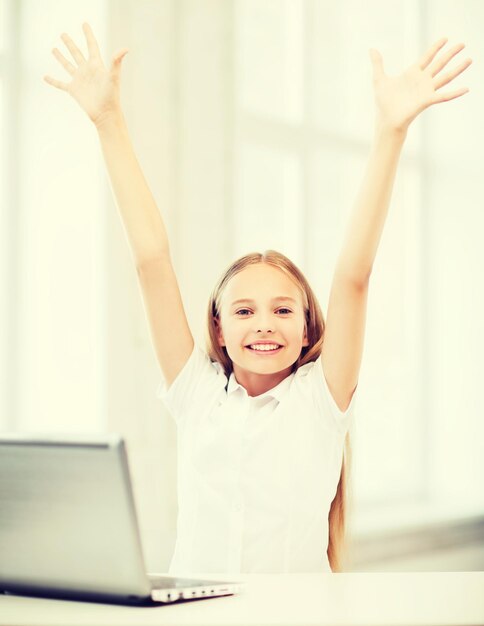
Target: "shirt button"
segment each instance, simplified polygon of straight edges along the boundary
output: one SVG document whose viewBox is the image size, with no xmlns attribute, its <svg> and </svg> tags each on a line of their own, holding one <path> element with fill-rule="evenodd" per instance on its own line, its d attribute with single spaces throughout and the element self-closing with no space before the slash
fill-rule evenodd
<svg viewBox="0 0 484 626">
<path fill-rule="evenodd" d="M 242 503 L 239 502 L 235 504 L 234 509 L 235 512 L 241 512 L 243 508 L 243 507 Z"/>
</svg>

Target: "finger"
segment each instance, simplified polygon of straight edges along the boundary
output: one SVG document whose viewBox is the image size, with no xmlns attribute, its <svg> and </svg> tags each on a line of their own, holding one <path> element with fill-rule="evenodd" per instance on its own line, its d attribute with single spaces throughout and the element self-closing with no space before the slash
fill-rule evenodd
<svg viewBox="0 0 484 626">
<path fill-rule="evenodd" d="M 459 97 L 463 95 L 469 91 L 469 89 L 464 87 L 458 90 L 451 92 L 446 93 L 436 96 L 432 102 L 432 104 L 440 103 L 441 102 L 445 102 Z"/>
<path fill-rule="evenodd" d="M 49 76 L 45 75 L 43 78 L 45 82 L 59 89 L 66 91 L 68 91 L 68 84 L 62 82 L 52 78 Z"/>
<path fill-rule="evenodd" d="M 101 56 L 98 44 L 96 40 L 92 30 L 89 24 L 86 21 L 82 26 L 87 42 L 89 54 L 90 57 L 100 58 Z"/>
<path fill-rule="evenodd" d="M 112 58 L 111 71 L 113 73 L 118 76 L 119 76 L 120 73 L 121 63 L 124 57 L 129 51 L 127 48 L 123 48 L 123 49 L 114 54 Z"/>
<path fill-rule="evenodd" d="M 65 33 L 61 34 L 61 38 L 70 52 L 73 58 L 79 66 L 80 64 L 87 62 L 82 53 L 76 45 L 69 36 Z"/>
<path fill-rule="evenodd" d="M 458 44 L 450 50 L 441 58 L 434 61 L 428 68 L 430 72 L 432 77 L 436 76 L 448 63 L 454 56 L 462 50 L 466 46 L 463 44 Z"/>
<path fill-rule="evenodd" d="M 370 49 L 369 52 L 370 57 L 373 67 L 373 71 L 374 79 L 377 80 L 381 78 L 384 74 L 383 61 L 381 54 L 375 49 Z"/>
<path fill-rule="evenodd" d="M 420 68 L 423 70 L 429 65 L 439 50 L 447 43 L 448 39 L 446 38 L 442 38 L 433 44 L 422 56 L 419 61 Z"/>
<path fill-rule="evenodd" d="M 444 86 L 453 80 L 457 76 L 463 72 L 472 62 L 472 59 L 468 59 L 465 61 L 451 72 L 448 73 L 443 76 L 433 85 L 436 90 Z"/>
<path fill-rule="evenodd" d="M 76 69 L 73 64 L 68 61 L 57 48 L 53 48 L 52 52 L 57 59 L 63 66 L 69 74 L 73 75 L 75 73 Z"/>
</svg>

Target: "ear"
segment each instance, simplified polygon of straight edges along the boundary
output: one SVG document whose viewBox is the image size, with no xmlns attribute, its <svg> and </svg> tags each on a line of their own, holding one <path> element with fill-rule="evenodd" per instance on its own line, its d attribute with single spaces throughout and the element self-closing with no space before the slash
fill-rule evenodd
<svg viewBox="0 0 484 626">
<path fill-rule="evenodd" d="M 214 317 L 213 319 L 216 327 L 218 340 L 218 343 L 221 347 L 225 346 L 225 343 L 221 326 L 219 319 Z"/>
<path fill-rule="evenodd" d="M 307 347 L 309 344 L 309 340 L 307 336 L 307 331 L 305 326 L 304 332 L 302 345 L 303 347 Z"/>
</svg>

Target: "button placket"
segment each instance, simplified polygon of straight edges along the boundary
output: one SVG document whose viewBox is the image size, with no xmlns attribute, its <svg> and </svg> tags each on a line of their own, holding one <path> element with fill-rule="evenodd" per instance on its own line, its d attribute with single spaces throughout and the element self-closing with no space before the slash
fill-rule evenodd
<svg viewBox="0 0 484 626">
<path fill-rule="evenodd" d="M 237 418 L 239 434 L 238 460 L 234 463 L 235 467 L 234 472 L 234 490 L 230 515 L 230 548 L 228 561 L 229 571 L 238 572 L 241 570 L 242 558 L 244 522 L 244 501 L 241 486 L 241 469 L 243 457 L 244 437 L 247 427 L 247 417 L 251 409 L 250 398 L 246 397 L 239 414 Z"/>
<path fill-rule="evenodd" d="M 240 415 L 240 422 L 238 456 L 235 483 L 235 490 L 232 508 L 232 512 L 239 515 L 243 512 L 244 506 L 243 498 L 240 479 L 242 462 L 244 454 L 244 447 L 245 435 L 247 428 L 247 415 L 250 410 L 250 404 L 245 406 Z"/>
</svg>

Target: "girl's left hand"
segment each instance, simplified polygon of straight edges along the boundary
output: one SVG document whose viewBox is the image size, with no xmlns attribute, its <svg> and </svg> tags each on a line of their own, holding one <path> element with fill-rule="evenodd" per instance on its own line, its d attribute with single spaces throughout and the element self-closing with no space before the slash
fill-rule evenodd
<svg viewBox="0 0 484 626">
<path fill-rule="evenodd" d="M 436 55 L 446 43 L 447 37 L 436 42 L 416 63 L 411 66 L 401 75 L 392 77 L 385 75 L 383 68 L 383 61 L 380 53 L 376 50 L 370 48 L 370 56 L 373 66 L 373 77 L 375 97 L 377 108 L 377 121 L 383 127 L 397 130 L 406 131 L 411 122 L 424 110 L 434 104 L 454 99 L 466 94 L 470 90 L 464 87 L 453 91 L 439 92 L 440 89 L 449 83 L 460 74 L 473 62 L 468 58 L 455 68 L 443 74 L 441 72 L 447 65 L 452 58 L 464 48 L 464 44 L 458 44 L 445 53 Z"/>
</svg>

